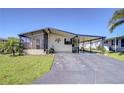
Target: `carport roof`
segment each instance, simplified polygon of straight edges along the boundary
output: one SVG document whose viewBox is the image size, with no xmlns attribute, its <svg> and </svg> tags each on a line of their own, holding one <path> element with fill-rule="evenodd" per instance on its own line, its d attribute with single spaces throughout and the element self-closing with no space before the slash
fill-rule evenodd
<svg viewBox="0 0 124 93">
<path fill-rule="evenodd" d="M 67 36 L 72 37 L 78 36 L 80 40 L 80 42 L 85 42 L 89 40 L 95 40 L 105 38 L 104 36 L 88 35 L 78 34 L 66 31 L 65 31 L 58 29 L 50 27 L 46 27 L 48 28 L 39 29 L 34 31 L 22 33 L 18 35 L 20 36 L 24 36 L 24 37 L 32 35 L 34 33 L 36 33 L 44 31 L 48 33 L 59 34 L 59 35 L 63 35 Z"/>
</svg>

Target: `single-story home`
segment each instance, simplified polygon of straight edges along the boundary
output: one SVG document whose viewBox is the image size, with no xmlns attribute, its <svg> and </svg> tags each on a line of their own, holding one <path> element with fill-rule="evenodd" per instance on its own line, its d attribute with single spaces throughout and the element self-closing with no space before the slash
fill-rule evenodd
<svg viewBox="0 0 124 93">
<path fill-rule="evenodd" d="M 0 38 L 0 42 L 4 43 L 5 42 L 8 40 L 4 38 Z"/>
<path fill-rule="evenodd" d="M 88 35 L 74 34 L 76 33 L 69 32 L 54 28 L 48 27 L 46 28 L 45 28 L 29 32 L 27 32 L 19 34 L 20 40 L 24 47 L 24 52 L 27 54 L 37 55 L 44 54 L 51 48 L 52 48 L 56 51 L 54 52 L 73 52 L 78 53 L 79 51 L 79 47 L 80 43 L 87 42 L 85 41 L 90 41 L 90 42 L 92 41 L 101 39 L 102 41 L 106 38 L 104 36 L 100 36 Z"/>
<path fill-rule="evenodd" d="M 116 51 L 114 52 L 124 51 L 124 35 L 122 36 L 115 37 L 109 38 L 104 40 L 104 48 L 108 51 Z M 83 45 L 84 49 L 89 49 L 90 47 L 94 49 L 98 49 L 96 48 L 103 45 L 102 42 L 102 38 L 101 40 L 99 39 L 100 40 L 95 40 L 91 42 L 91 45 L 90 42 L 86 42 L 82 44 L 85 44 L 80 46 L 82 47 Z"/>
<path fill-rule="evenodd" d="M 115 52 L 118 51 L 124 51 L 124 35 L 122 36 L 114 37 L 106 39 L 104 45 L 109 47 L 109 50 L 114 50 Z"/>
</svg>

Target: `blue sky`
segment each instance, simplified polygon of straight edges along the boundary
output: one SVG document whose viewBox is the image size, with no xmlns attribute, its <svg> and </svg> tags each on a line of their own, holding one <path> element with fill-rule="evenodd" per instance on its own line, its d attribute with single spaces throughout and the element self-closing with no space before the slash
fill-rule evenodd
<svg viewBox="0 0 124 93">
<path fill-rule="evenodd" d="M 67 8 L 59 9 L 46 9 L 40 8 L 42 9 L 38 9 L 34 8 L 36 9 L 0 9 L 0 37 L 7 38 L 5 37 L 13 36 L 17 36 L 17 34 L 25 32 L 31 31 L 42 28 L 47 27 L 52 27 L 60 29 L 67 31 L 76 33 L 80 34 L 93 35 L 98 35 L 110 37 L 115 36 L 124 35 L 124 25 L 122 25 L 116 28 L 112 34 L 109 33 L 107 26 L 108 22 L 110 19 L 114 11 L 118 9 L 110 9 L 112 8 L 107 9 L 107 8 L 102 9 L 98 8 L 90 9 L 92 8 L 85 9 L 87 8 L 77 9 L 65 9 Z"/>
</svg>

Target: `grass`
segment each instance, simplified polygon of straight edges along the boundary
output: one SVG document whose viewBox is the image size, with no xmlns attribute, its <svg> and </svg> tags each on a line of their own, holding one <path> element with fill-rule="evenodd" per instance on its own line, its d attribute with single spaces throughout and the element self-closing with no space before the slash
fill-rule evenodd
<svg viewBox="0 0 124 93">
<path fill-rule="evenodd" d="M 109 57 L 122 61 L 124 61 L 124 52 L 116 52 L 118 53 L 112 52 L 104 52 L 96 49 L 92 49 L 92 51 L 91 52 L 103 54 L 107 55 Z M 86 52 L 89 52 L 89 49 L 85 49 Z"/>
<path fill-rule="evenodd" d="M 5 84 L 3 85 L 8 84 L 30 84 L 31 82 L 39 77 L 50 70 L 53 60 L 53 56 L 52 55 L 42 56 L 23 56 L 11 57 L 7 55 L 0 55 L 0 84 Z"/>
<path fill-rule="evenodd" d="M 116 53 L 112 52 L 107 52 L 106 55 L 115 59 L 122 61 L 124 61 L 124 53 L 120 52 Z"/>
</svg>

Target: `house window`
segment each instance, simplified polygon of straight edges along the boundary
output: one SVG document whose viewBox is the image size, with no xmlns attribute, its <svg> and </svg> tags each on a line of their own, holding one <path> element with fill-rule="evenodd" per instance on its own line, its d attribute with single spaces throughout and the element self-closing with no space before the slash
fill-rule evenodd
<svg viewBox="0 0 124 93">
<path fill-rule="evenodd" d="M 115 40 L 111 40 L 111 45 L 115 45 Z M 116 41 L 116 45 L 118 45 L 118 38 Z"/>
<path fill-rule="evenodd" d="M 111 45 L 114 45 L 114 40 L 111 40 Z"/>
<path fill-rule="evenodd" d="M 124 47 L 124 39 L 121 39 L 121 47 Z"/>
<path fill-rule="evenodd" d="M 103 42 L 106 44 L 108 44 L 108 41 Z"/>
<path fill-rule="evenodd" d="M 36 49 L 40 49 L 40 39 L 36 39 Z"/>
<path fill-rule="evenodd" d="M 72 44 L 72 39 L 69 39 L 65 38 L 64 40 L 64 44 Z"/>
</svg>

